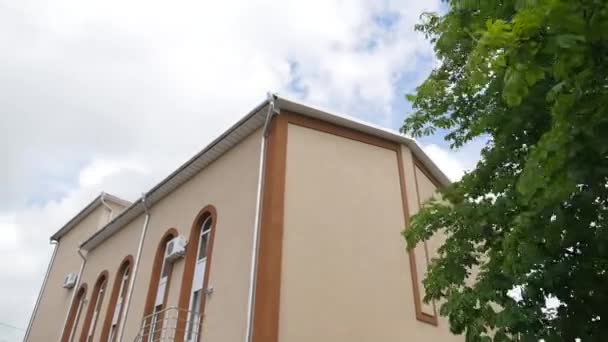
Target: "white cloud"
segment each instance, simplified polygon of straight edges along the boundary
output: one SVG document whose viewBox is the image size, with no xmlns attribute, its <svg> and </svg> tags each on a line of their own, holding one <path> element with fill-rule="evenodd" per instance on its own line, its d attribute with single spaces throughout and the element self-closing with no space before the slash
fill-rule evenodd
<svg viewBox="0 0 608 342">
<path fill-rule="evenodd" d="M 374 117 L 377 122 L 385 124 L 392 113 L 391 103 L 403 94 L 395 93 L 396 81 L 406 73 L 416 73 L 420 58 L 431 58 L 431 49 L 413 29 L 421 11 L 438 9 L 441 1 L 352 1 L 326 0 L 272 1 L 268 0 L 203 2 L 192 0 L 173 2 L 146 0 L 58 0 L 50 2 L 39 0 L 0 0 L 0 116 L 0 143 L 5 167 L 0 168 L 0 227 L 7 237 L 0 246 L 0 284 L 10 284 L 13 296 L 0 299 L 0 321 L 25 328 L 51 252 L 47 238 L 102 190 L 133 200 L 201 148 L 230 124 L 263 99 L 266 90 L 273 90 L 355 116 Z M 462 167 L 435 149 L 436 158 L 448 161 L 446 170 Z M 18 259 L 16 266 L 7 265 Z"/>
<path fill-rule="evenodd" d="M 14 215 L 10 215 L 4 216 L 0 215 L 0 230 L 2 233 L 2 239 L 0 239 L 0 249 L 12 248 L 17 245 L 17 233 L 18 227 L 15 223 Z"/>
<path fill-rule="evenodd" d="M 142 166 L 132 161 L 122 161 L 100 160 L 96 160 L 82 169 L 79 178 L 79 185 L 82 187 L 90 187 L 103 184 L 104 179 L 114 175 L 118 175 L 122 172 L 127 171 L 134 171 L 143 174 L 147 173 L 146 169 Z"/>
<path fill-rule="evenodd" d="M 450 180 L 455 181 L 459 180 L 466 172 L 472 170 L 480 159 L 480 152 L 484 142 L 481 139 L 470 143 L 459 150 L 453 151 L 435 144 L 422 144 L 422 148 L 426 153 L 448 177 Z"/>
</svg>

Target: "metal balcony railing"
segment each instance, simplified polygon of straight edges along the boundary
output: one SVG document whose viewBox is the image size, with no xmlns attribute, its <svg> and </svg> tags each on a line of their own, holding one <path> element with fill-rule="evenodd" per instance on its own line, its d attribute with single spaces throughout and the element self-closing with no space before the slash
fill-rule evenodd
<svg viewBox="0 0 608 342">
<path fill-rule="evenodd" d="M 144 317 L 139 333 L 134 342 L 173 342 L 177 336 L 183 336 L 183 342 L 192 342 L 198 340 L 201 315 L 197 313 L 176 307 L 168 307 L 168 308 L 155 312 L 152 314 Z M 180 322 L 186 321 L 182 329 L 178 328 Z"/>
</svg>

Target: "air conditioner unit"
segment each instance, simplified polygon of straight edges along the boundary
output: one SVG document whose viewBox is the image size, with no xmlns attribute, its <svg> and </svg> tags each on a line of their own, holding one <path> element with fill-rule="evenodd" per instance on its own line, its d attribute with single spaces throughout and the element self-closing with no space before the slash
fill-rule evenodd
<svg viewBox="0 0 608 342">
<path fill-rule="evenodd" d="M 62 287 L 68 289 L 69 289 L 73 288 L 76 284 L 76 283 L 78 276 L 76 273 L 68 273 L 64 279 L 64 281 Z"/>
<path fill-rule="evenodd" d="M 186 249 L 186 243 L 187 245 L 186 239 L 182 236 L 178 236 L 169 241 L 167 244 L 165 252 L 165 258 L 168 262 L 172 262 L 179 258 L 184 257 Z"/>
</svg>

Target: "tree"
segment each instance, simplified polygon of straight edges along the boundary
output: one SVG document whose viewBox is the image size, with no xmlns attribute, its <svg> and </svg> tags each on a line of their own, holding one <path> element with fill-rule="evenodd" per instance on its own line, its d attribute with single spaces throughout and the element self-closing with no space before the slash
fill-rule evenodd
<svg viewBox="0 0 608 342">
<path fill-rule="evenodd" d="M 427 301 L 440 300 L 440 315 L 448 317 L 452 333 L 465 334 L 467 341 L 569 341 L 580 338 L 584 341 L 608 340 L 608 163 L 608 2 L 604 0 L 489 0 L 469 1 L 449 1 L 449 10 L 445 15 L 425 14 L 417 28 L 430 40 L 441 63 L 409 98 L 414 110 L 404 121 L 402 132 L 418 137 L 432 134 L 439 128 L 452 148 L 458 148 L 474 139 L 487 141 L 476 168 L 442 192 L 442 201 L 431 201 L 415 216 L 404 233 L 409 249 L 438 231 L 447 233 L 447 239 L 430 265 L 424 281 Z M 561 304 L 554 310 L 545 310 L 545 300 L 552 297 Z"/>
</svg>

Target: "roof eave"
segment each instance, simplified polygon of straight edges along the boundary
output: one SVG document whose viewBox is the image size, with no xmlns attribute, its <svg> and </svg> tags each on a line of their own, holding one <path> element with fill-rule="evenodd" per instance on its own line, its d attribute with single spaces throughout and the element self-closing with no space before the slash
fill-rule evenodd
<svg viewBox="0 0 608 342">
<path fill-rule="evenodd" d="M 145 194 L 147 206 L 152 206 L 176 188 L 190 179 L 203 168 L 239 142 L 235 136 L 247 136 L 263 125 L 263 117 L 257 117 L 263 113 L 263 109 L 268 105 L 269 101 L 265 100 L 239 120 L 198 153 L 183 164 Z M 80 248 L 88 251 L 93 249 L 100 244 L 117 231 L 144 212 L 144 207 L 141 198 L 140 198 L 111 221 L 81 244 Z M 244 130 L 242 134 L 238 132 L 239 128 Z"/>
<path fill-rule="evenodd" d="M 278 95 L 274 95 L 276 107 L 331 123 L 349 128 L 381 138 L 408 146 L 414 155 L 444 187 L 451 184 L 450 180 L 424 152 L 416 141 L 396 132 L 372 125 L 344 115 L 339 115 L 308 105 L 303 104 Z M 208 153 L 217 153 L 210 159 L 209 163 L 218 158 L 223 153 L 240 141 L 232 141 L 227 148 L 213 151 L 213 148 L 225 140 L 229 140 L 234 132 L 263 110 L 270 100 L 265 100 L 198 153 L 146 193 L 146 204 L 151 206 L 179 186 L 184 183 L 205 167 L 200 165 L 200 161 L 205 158 Z M 82 249 L 90 251 L 100 244 L 120 229 L 144 212 L 143 202 L 140 198 L 101 229 L 95 233 L 80 245 Z"/>
<path fill-rule="evenodd" d="M 448 187 L 452 182 L 441 170 L 427 155 L 416 141 L 397 132 L 385 129 L 359 120 L 345 115 L 340 115 L 299 102 L 294 101 L 282 96 L 277 96 L 277 106 L 281 109 L 285 109 L 300 114 L 345 127 L 391 141 L 407 145 L 415 156 L 443 186 Z"/>
<path fill-rule="evenodd" d="M 62 227 L 50 237 L 50 241 L 59 241 L 59 239 L 65 235 L 70 231 L 85 218 L 102 204 L 102 198 L 106 200 L 125 207 L 128 207 L 131 203 L 116 196 L 103 192 L 97 196 L 86 206 L 79 212 L 74 216 Z"/>
</svg>

